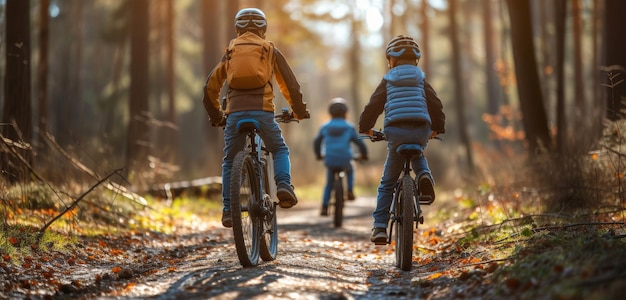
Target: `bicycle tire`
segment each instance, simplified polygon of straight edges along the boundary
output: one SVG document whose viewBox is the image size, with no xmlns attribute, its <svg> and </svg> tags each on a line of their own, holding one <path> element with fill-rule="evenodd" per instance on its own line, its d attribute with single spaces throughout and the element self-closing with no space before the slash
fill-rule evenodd
<svg viewBox="0 0 626 300">
<path fill-rule="evenodd" d="M 233 223 L 233 234 L 235 242 L 236 250 L 240 263 L 245 267 L 257 266 L 260 253 L 260 225 L 259 218 L 254 217 L 254 205 L 259 203 L 259 183 L 255 169 L 255 163 L 252 157 L 246 151 L 241 151 L 235 157 L 233 163 L 231 176 L 230 189 L 231 211 Z"/>
<path fill-rule="evenodd" d="M 260 256 L 262 260 L 267 261 L 271 261 L 275 260 L 277 256 L 278 244 L 278 232 L 276 212 L 276 204 L 272 203 L 272 207 L 271 212 L 266 215 L 263 220 L 263 229 L 260 247 Z"/>
<path fill-rule="evenodd" d="M 344 197 L 343 181 L 341 176 L 339 174 L 335 174 L 334 191 L 335 200 L 334 207 L 335 205 L 334 214 L 334 225 L 337 229 L 342 226 L 343 217 Z"/>
<path fill-rule="evenodd" d="M 412 266 L 413 236 L 414 214 L 414 198 L 415 193 L 413 187 L 413 180 L 410 175 L 405 174 L 402 179 L 402 185 L 400 188 L 402 194 L 399 198 L 400 203 L 395 208 L 400 210 L 398 215 L 400 216 L 396 233 L 396 266 L 405 271 L 409 271 Z"/>
<path fill-rule="evenodd" d="M 261 159 L 263 171 L 263 232 L 261 232 L 261 259 L 265 261 L 270 261 L 275 260 L 278 253 L 278 225 L 276 211 L 276 184 L 274 181 L 274 161 L 271 155 L 266 151 Z"/>
</svg>

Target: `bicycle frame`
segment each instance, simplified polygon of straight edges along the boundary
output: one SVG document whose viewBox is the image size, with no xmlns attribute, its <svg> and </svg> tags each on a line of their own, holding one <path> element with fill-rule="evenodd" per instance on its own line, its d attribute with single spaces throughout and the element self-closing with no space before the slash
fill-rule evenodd
<svg viewBox="0 0 626 300">
<path fill-rule="evenodd" d="M 345 169 L 341 168 L 333 168 L 333 185 L 334 197 L 331 197 L 329 207 L 332 211 L 334 227 L 341 227 L 343 219 L 343 210 L 345 205 L 344 190 L 344 179 L 346 175 Z"/>
<path fill-rule="evenodd" d="M 230 188 L 231 211 L 233 223 L 233 234 L 237 253 L 240 263 L 245 267 L 257 266 L 259 258 L 265 261 L 270 261 L 276 259 L 278 244 L 277 219 L 276 209 L 278 202 L 276 196 L 277 190 L 274 177 L 273 158 L 271 154 L 264 146 L 264 142 L 258 134 L 261 125 L 256 119 L 246 118 L 238 121 L 236 129 L 239 134 L 245 134 L 247 139 L 244 149 L 236 154 L 233 160 Z M 282 114 L 275 116 L 276 121 L 287 123 L 297 121 L 287 109 L 283 109 Z"/>
<path fill-rule="evenodd" d="M 399 220 L 395 213 L 399 201 L 400 193 L 403 187 L 403 179 L 406 175 L 411 177 L 413 196 L 413 221 L 416 229 L 419 224 L 423 224 L 423 218 L 421 208 L 421 201 L 414 201 L 419 198 L 419 190 L 415 180 L 410 173 L 412 171 L 411 166 L 411 159 L 413 155 L 422 155 L 422 146 L 415 144 L 404 144 L 399 146 L 397 152 L 404 157 L 404 164 L 403 169 L 394 188 L 393 198 L 390 210 L 390 218 L 391 224 L 387 243 L 390 244 L 394 226 Z"/>
<path fill-rule="evenodd" d="M 254 153 L 258 164 L 258 175 L 261 199 L 258 199 L 259 203 L 265 197 L 269 197 L 274 203 L 276 198 L 276 185 L 274 181 L 273 159 L 268 150 L 263 147 L 263 142 L 259 135 L 256 133 L 256 129 L 246 129 L 250 131 L 247 133 L 248 137 L 247 147 L 250 147 L 250 153 Z M 247 122 L 244 118 L 240 123 Z M 259 212 L 263 214 L 268 212 Z"/>
<path fill-rule="evenodd" d="M 390 208 L 390 216 L 388 229 L 387 244 L 391 244 L 394 227 L 397 227 L 395 248 L 396 260 L 396 266 L 406 271 L 410 270 L 412 266 L 412 262 L 414 231 L 418 226 L 424 222 L 420 205 L 430 205 L 434 199 L 429 195 L 420 195 L 417 179 L 411 176 L 411 161 L 413 157 L 423 155 L 423 146 L 419 144 L 402 144 L 397 147 L 396 152 L 405 159 L 402 171 L 394 188 L 392 202 Z M 371 135 L 366 136 L 372 141 L 379 141 L 387 139 L 382 131 L 372 130 Z"/>
<path fill-rule="evenodd" d="M 234 160 L 240 160 L 240 169 L 234 171 L 246 173 L 241 177 L 250 183 L 250 189 L 247 194 L 249 198 L 231 197 L 232 211 L 239 214 L 233 217 L 233 221 L 237 220 L 233 225 L 233 232 L 238 256 L 242 265 L 246 267 L 257 265 L 259 257 L 267 262 L 276 258 L 278 242 L 276 216 L 276 186 L 274 180 L 272 156 L 264 146 L 262 139 L 257 133 L 260 124 L 255 119 L 242 119 L 237 124 L 237 131 L 242 134 L 246 134 L 247 138 L 246 145 Z M 232 180 L 231 176 L 231 196 L 233 192 Z M 248 190 L 246 185 L 244 191 Z M 244 219 L 248 221 L 242 223 Z"/>
</svg>

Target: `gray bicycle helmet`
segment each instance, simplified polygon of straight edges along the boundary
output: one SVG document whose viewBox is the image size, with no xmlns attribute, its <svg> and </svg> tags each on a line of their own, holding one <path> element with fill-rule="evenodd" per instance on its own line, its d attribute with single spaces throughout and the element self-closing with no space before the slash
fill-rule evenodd
<svg viewBox="0 0 626 300">
<path fill-rule="evenodd" d="M 235 20 L 235 28 L 238 35 L 239 35 L 245 32 L 251 31 L 255 33 L 260 36 L 264 36 L 267 26 L 267 22 L 265 14 L 260 9 L 256 8 L 244 8 L 239 11 L 236 15 Z"/>
<path fill-rule="evenodd" d="M 346 102 L 347 101 L 343 98 L 337 97 L 339 98 L 335 98 L 331 99 L 329 106 L 329 113 L 333 118 L 344 117 L 347 112 L 348 108 Z"/>
<path fill-rule="evenodd" d="M 391 40 L 388 44 L 386 50 L 386 56 L 388 60 L 390 57 L 399 58 L 411 58 L 420 59 L 421 53 L 419 46 L 413 38 L 404 36 L 402 35 L 398 35 Z"/>
</svg>

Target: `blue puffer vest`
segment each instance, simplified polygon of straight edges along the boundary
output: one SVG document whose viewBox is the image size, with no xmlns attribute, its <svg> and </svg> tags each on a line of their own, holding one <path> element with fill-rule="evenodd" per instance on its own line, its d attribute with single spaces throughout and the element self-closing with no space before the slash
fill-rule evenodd
<svg viewBox="0 0 626 300">
<path fill-rule="evenodd" d="M 431 120 L 428 111 L 424 88 L 425 75 L 419 67 L 412 65 L 400 65 L 393 68 L 383 77 L 387 82 L 387 100 L 384 108 L 385 110 L 384 126 L 399 122 L 425 121 L 431 126 Z"/>
</svg>

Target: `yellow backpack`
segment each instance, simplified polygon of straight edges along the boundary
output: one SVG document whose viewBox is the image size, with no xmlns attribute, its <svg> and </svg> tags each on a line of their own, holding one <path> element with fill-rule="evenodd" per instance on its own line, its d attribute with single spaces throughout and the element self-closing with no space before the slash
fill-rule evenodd
<svg viewBox="0 0 626 300">
<path fill-rule="evenodd" d="M 271 80 L 273 73 L 274 51 L 274 46 L 272 42 L 266 40 L 251 32 L 247 32 L 230 41 L 229 47 L 226 51 L 227 62 L 226 60 L 227 80 L 228 84 L 231 88 L 238 89 L 250 89 L 259 88 L 265 85 Z"/>
</svg>

